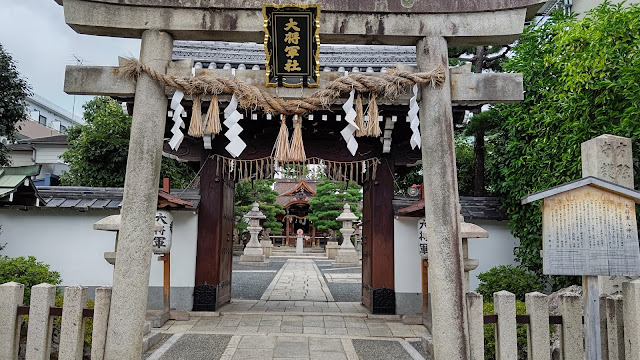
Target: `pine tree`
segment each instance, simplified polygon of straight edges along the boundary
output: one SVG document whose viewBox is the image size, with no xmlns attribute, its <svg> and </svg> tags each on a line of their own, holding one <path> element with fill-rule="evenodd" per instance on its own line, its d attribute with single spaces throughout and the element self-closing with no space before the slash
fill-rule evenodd
<svg viewBox="0 0 640 360">
<path fill-rule="evenodd" d="M 352 211 L 355 215 L 360 217 L 360 213 L 358 205 L 362 200 L 361 187 L 351 181 L 347 184 L 328 180 L 324 180 L 316 186 L 316 196 L 309 202 L 310 206 L 310 213 L 308 218 L 318 230 L 339 230 L 342 224 L 335 219 L 343 212 L 344 203 L 349 203 Z"/>
</svg>

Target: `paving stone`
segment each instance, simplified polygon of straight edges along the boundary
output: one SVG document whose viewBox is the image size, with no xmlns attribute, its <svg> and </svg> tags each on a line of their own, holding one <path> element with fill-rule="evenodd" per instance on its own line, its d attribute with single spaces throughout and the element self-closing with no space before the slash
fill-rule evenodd
<svg viewBox="0 0 640 360">
<path fill-rule="evenodd" d="M 326 335 L 347 335 L 347 329 L 345 328 L 325 328 L 325 331 Z"/>
<path fill-rule="evenodd" d="M 351 341 L 360 359 L 375 360 L 387 360 L 391 359 L 396 360 L 413 360 L 413 359 L 402 346 L 399 342 L 395 341 L 369 340 L 355 339 Z"/>
<path fill-rule="evenodd" d="M 232 358 L 234 360 L 271 360 L 273 357 L 273 349 L 237 349 L 234 354 Z"/>
<path fill-rule="evenodd" d="M 342 349 L 342 344 L 340 339 L 322 338 L 313 338 L 309 340 L 309 348 L 311 352 L 317 351 L 321 351 L 330 352 L 337 351 Z"/>
<path fill-rule="evenodd" d="M 313 360 L 347 360 L 346 354 L 345 353 L 337 352 L 313 352 L 313 350 L 310 354 L 310 359 Z"/>
<path fill-rule="evenodd" d="M 280 332 L 283 333 L 303 334 L 303 327 L 301 326 L 281 326 Z"/>
<path fill-rule="evenodd" d="M 309 327 L 305 326 L 304 328 L 303 326 L 303 333 L 306 334 L 325 334 L 325 328 L 323 327 Z"/>
<path fill-rule="evenodd" d="M 275 345 L 276 338 L 272 336 L 244 336 L 239 343 L 237 347 L 239 349 L 274 349 Z"/>
<path fill-rule="evenodd" d="M 278 338 L 273 354 L 274 357 L 284 357 L 293 355 L 298 356 L 309 356 L 309 345 L 307 341 L 296 341 L 293 339 L 284 341 L 280 341 Z"/>
<path fill-rule="evenodd" d="M 366 328 L 351 328 L 347 327 L 347 334 L 351 336 L 370 336 L 370 333 L 368 329 Z"/>
<path fill-rule="evenodd" d="M 280 326 L 260 326 L 258 329 L 258 333 L 279 333 L 280 331 Z"/>
<path fill-rule="evenodd" d="M 245 326 L 241 325 L 237 327 L 236 332 L 239 333 L 257 333 L 259 328 L 258 326 Z"/>
</svg>

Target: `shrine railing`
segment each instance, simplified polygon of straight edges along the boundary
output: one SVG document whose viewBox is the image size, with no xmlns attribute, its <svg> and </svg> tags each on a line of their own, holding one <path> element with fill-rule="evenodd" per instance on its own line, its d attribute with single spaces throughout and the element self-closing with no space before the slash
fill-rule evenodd
<svg viewBox="0 0 640 360">
<path fill-rule="evenodd" d="M 476 293 L 467 293 L 467 301 L 469 340 L 471 359 L 481 360 L 485 358 L 485 346 L 484 342 L 485 324 L 495 324 L 495 349 L 496 359 L 519 359 L 518 338 L 518 325 L 527 325 L 527 357 L 532 360 L 549 360 L 557 355 L 565 359 L 585 359 L 583 307 L 583 298 L 580 294 L 568 293 L 559 295 L 557 302 L 557 309 L 550 315 L 549 296 L 539 293 L 529 293 L 525 295 L 526 314 L 516 315 L 516 299 L 514 294 L 504 291 L 494 293 L 494 314 L 483 315 L 483 297 Z M 640 280 L 623 283 L 623 295 L 608 295 L 604 294 L 600 296 L 600 323 L 602 359 L 616 360 L 635 359 L 631 354 L 633 348 L 640 340 Z M 551 338 L 558 338 L 552 344 Z"/>
<path fill-rule="evenodd" d="M 87 288 L 82 286 L 69 286 L 64 289 L 64 307 L 55 307 L 56 285 L 42 284 L 32 286 L 29 306 L 23 306 L 24 285 L 10 282 L 0 285 L 0 359 L 14 360 L 18 358 L 21 328 L 25 319 L 23 315 L 28 315 L 26 354 L 26 359 L 49 359 L 52 344 L 53 326 L 54 317 L 61 317 L 58 355 L 59 359 L 78 359 L 83 358 L 84 350 L 84 329 L 87 318 L 93 318 L 91 353 L 91 359 L 103 359 L 104 355 L 109 311 L 111 300 L 111 287 L 103 287 L 96 289 L 94 310 L 85 308 L 87 301 Z"/>
</svg>

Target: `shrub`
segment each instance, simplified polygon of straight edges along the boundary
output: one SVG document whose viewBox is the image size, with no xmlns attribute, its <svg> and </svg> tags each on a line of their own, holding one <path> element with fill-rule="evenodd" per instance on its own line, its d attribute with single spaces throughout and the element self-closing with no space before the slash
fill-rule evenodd
<svg viewBox="0 0 640 360">
<path fill-rule="evenodd" d="M 495 346 L 495 330 L 496 324 L 486 324 L 484 327 L 485 360 L 491 360 L 496 359 Z M 519 360 L 527 359 L 527 325 L 523 324 L 517 324 L 517 335 L 518 357 Z M 494 306 L 493 302 L 485 302 L 483 306 L 483 315 L 489 315 L 494 314 Z M 524 302 L 516 300 L 516 315 L 522 315 L 526 314 L 526 308 Z"/>
<path fill-rule="evenodd" d="M 32 286 L 42 283 L 47 283 L 55 285 L 59 285 L 61 282 L 60 274 L 56 271 L 51 271 L 49 265 L 36 260 L 34 256 L 13 258 L 6 256 L 0 256 L 0 284 L 13 281 L 25 285 L 24 296 L 24 304 L 29 304 Z"/>
<path fill-rule="evenodd" d="M 489 271 L 477 275 L 480 283 L 476 291 L 482 295 L 486 302 L 493 300 L 493 293 L 503 290 L 508 291 L 516 295 L 516 299 L 524 302 L 525 294 L 530 292 L 541 291 L 544 289 L 544 284 L 540 282 L 538 277 L 534 274 L 527 271 L 519 267 L 514 267 L 510 265 L 502 265 L 491 268 Z"/>
</svg>

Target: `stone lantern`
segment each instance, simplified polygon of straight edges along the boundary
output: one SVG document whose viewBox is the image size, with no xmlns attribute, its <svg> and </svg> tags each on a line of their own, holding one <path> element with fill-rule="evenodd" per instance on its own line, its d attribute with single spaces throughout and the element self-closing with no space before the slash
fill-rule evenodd
<svg viewBox="0 0 640 360">
<path fill-rule="evenodd" d="M 340 231 L 343 235 L 343 241 L 337 253 L 334 266 L 350 266 L 359 264 L 359 257 L 351 241 L 351 237 L 354 233 L 353 222 L 359 219 L 350 209 L 350 205 L 345 203 L 343 211 L 339 217 L 335 220 L 343 222 Z"/>
<path fill-rule="evenodd" d="M 250 240 L 246 246 L 243 254 L 240 259 L 240 264 L 255 265 L 265 265 L 269 262 L 265 258 L 262 247 L 258 239 L 258 235 L 262 229 L 260 225 L 260 220 L 267 218 L 259 209 L 259 203 L 254 202 L 251 210 L 244 216 L 249 222 L 247 229 L 250 233 Z"/>
</svg>

